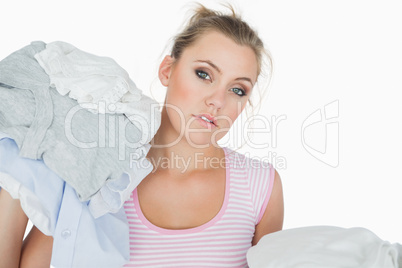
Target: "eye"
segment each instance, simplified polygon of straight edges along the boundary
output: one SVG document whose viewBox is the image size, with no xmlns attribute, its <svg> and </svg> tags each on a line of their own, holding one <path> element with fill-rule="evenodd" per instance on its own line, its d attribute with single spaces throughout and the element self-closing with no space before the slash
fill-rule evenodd
<svg viewBox="0 0 402 268">
<path fill-rule="evenodd" d="M 202 79 L 205 80 L 209 80 L 211 79 L 208 73 L 205 72 L 201 70 L 197 70 L 195 71 L 197 76 Z"/>
<path fill-rule="evenodd" d="M 236 94 L 240 96 L 241 97 L 245 96 L 246 94 L 244 90 L 239 88 L 232 88 L 231 90 Z"/>
</svg>

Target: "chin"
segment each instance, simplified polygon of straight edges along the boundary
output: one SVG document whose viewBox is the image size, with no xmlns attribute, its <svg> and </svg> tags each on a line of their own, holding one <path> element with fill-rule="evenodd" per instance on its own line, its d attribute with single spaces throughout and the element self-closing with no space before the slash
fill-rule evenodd
<svg viewBox="0 0 402 268">
<path fill-rule="evenodd" d="M 208 133 L 210 132 L 203 132 L 199 133 L 193 132 L 189 134 L 188 135 L 186 138 L 187 141 L 190 145 L 200 149 L 210 147 L 214 145 L 214 140 L 212 140 L 216 137 L 212 136 L 212 133 L 214 132 Z"/>
</svg>

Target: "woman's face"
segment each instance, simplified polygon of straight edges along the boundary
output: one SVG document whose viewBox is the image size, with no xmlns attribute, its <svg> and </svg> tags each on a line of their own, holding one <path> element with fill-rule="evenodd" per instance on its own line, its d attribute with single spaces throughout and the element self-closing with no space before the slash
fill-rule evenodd
<svg viewBox="0 0 402 268">
<path fill-rule="evenodd" d="M 176 134 L 181 135 L 192 145 L 205 147 L 214 144 L 226 134 L 247 103 L 257 78 L 257 61 L 254 51 L 249 47 L 239 45 L 221 33 L 212 31 L 204 34 L 193 44 L 184 50 L 179 60 L 175 61 L 170 56 L 166 56 L 160 67 L 159 76 L 162 83 L 167 89 L 165 104 L 169 122 L 162 122 L 162 124 L 169 124 Z M 209 123 L 202 119 L 202 114 L 215 122 Z"/>
</svg>

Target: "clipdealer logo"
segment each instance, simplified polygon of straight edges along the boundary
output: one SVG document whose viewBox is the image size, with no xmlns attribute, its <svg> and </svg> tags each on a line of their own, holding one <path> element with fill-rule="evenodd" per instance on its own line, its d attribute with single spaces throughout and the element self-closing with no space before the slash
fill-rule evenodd
<svg viewBox="0 0 402 268">
<path fill-rule="evenodd" d="M 303 146 L 308 153 L 318 160 L 334 168 L 338 167 L 339 163 L 339 100 L 335 100 L 318 109 L 312 113 L 303 121 L 301 129 L 301 141 Z"/>
</svg>

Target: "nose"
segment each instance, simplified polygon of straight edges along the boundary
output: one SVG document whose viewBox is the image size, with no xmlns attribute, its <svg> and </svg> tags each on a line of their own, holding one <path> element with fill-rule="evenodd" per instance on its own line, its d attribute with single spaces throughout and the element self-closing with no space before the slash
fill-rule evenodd
<svg viewBox="0 0 402 268">
<path fill-rule="evenodd" d="M 207 106 L 212 107 L 217 110 L 221 109 L 225 104 L 226 92 L 224 89 L 220 88 L 217 89 L 210 95 L 207 97 L 206 102 Z"/>
</svg>

